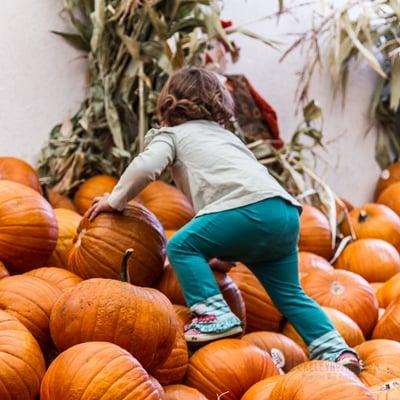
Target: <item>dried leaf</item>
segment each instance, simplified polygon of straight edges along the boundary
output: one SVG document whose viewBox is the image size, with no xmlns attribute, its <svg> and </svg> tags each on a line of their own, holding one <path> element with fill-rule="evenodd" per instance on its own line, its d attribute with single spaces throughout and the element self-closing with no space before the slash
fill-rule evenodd
<svg viewBox="0 0 400 400">
<path fill-rule="evenodd" d="M 400 101 L 400 55 L 393 57 L 392 64 L 391 72 L 390 89 L 391 90 L 390 97 L 390 107 L 393 111 L 397 111 L 399 109 Z"/>
<path fill-rule="evenodd" d="M 89 43 L 87 43 L 81 35 L 77 34 L 55 31 L 51 31 L 52 33 L 62 37 L 67 43 L 78 50 L 84 51 L 86 52 L 90 51 L 90 47 Z"/>
<path fill-rule="evenodd" d="M 95 53 L 100 45 L 102 38 L 104 29 L 105 21 L 105 0 L 94 0 L 94 11 L 91 16 L 93 27 L 93 31 L 91 41 L 91 50 Z"/>
</svg>

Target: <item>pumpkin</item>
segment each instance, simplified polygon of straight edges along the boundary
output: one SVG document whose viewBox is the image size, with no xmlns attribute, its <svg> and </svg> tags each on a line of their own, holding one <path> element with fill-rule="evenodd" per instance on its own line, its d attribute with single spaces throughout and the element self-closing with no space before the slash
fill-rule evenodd
<svg viewBox="0 0 400 400">
<path fill-rule="evenodd" d="M 6 268 L 2 262 L 0 260 L 0 279 L 5 278 L 3 277 L 9 276 L 9 274 Z"/>
<path fill-rule="evenodd" d="M 328 361 L 311 361 L 299 365 L 286 375 L 277 383 L 268 399 L 271 400 L 323 400 L 375 400 L 373 393 L 359 381 L 357 377 L 345 367 Z"/>
<path fill-rule="evenodd" d="M 249 388 L 244 395 L 240 400 L 268 400 L 273 390 L 276 385 L 283 377 L 278 375 L 277 376 L 273 376 L 260 381 Z"/>
<path fill-rule="evenodd" d="M 385 189 L 379 196 L 377 200 L 377 204 L 382 204 L 392 209 L 398 215 L 400 215 L 400 208 L 399 204 L 400 198 L 399 193 L 400 195 L 399 189 L 400 191 L 400 182 L 396 182 L 398 183 L 394 183 Z"/>
<path fill-rule="evenodd" d="M 118 183 L 117 179 L 111 176 L 107 175 L 96 175 L 84 181 L 75 194 L 73 202 L 76 208 L 80 214 L 84 214 L 90 207 L 96 197 L 104 195 L 106 193 L 111 193 L 114 187 Z"/>
<path fill-rule="evenodd" d="M 176 232 L 176 230 L 165 230 L 165 235 L 168 241 Z"/>
<path fill-rule="evenodd" d="M 229 276 L 221 272 L 214 272 L 214 275 L 222 293 L 229 306 L 238 318 L 244 322 L 246 317 L 246 310 L 242 296 L 237 286 Z M 172 267 L 169 264 L 164 270 L 162 277 L 156 286 L 156 288 L 168 297 L 173 304 L 184 305 L 186 304 L 181 288 L 174 271 Z"/>
<path fill-rule="evenodd" d="M 154 389 L 158 396 L 157 398 L 158 400 L 165 399 L 165 393 L 163 388 L 156 378 L 152 377 L 154 376 L 149 375 L 150 380 L 153 385 Z"/>
<path fill-rule="evenodd" d="M 50 343 L 49 321 L 52 308 L 62 293 L 56 286 L 42 279 L 33 276 L 25 275 L 17 275 L 4 278 L 0 280 L 0 308 L 6 311 L 17 318 L 33 335 L 43 349 L 47 349 Z"/>
<path fill-rule="evenodd" d="M 224 400 L 235 400 L 240 399 L 249 388 L 254 384 L 265 378 L 275 375 L 279 375 L 279 371 L 267 352 L 263 351 L 256 346 L 243 340 L 235 339 L 223 339 L 206 345 L 195 352 L 189 362 L 185 383 L 189 386 L 196 388 L 208 398 L 213 399 L 225 393 Z"/>
<path fill-rule="evenodd" d="M 138 287 L 125 282 L 114 280 L 97 278 L 84 281 L 63 294 L 54 306 L 51 314 L 50 327 L 51 335 L 58 350 L 62 351 L 77 344 L 90 341 L 106 341 L 116 344 L 129 351 L 148 371 L 152 371 L 166 361 L 175 343 L 177 325 L 175 313 L 172 306 L 166 297 L 155 289 Z"/>
<path fill-rule="evenodd" d="M 383 286 L 379 288 L 377 292 L 377 296 L 379 303 L 380 307 L 385 308 L 393 301 L 397 299 L 400 295 L 400 273 L 398 273 L 389 280 L 383 284 Z"/>
<path fill-rule="evenodd" d="M 183 327 L 191 322 L 192 318 L 192 315 L 190 310 L 188 307 L 180 305 L 176 305 L 174 304 L 173 306 L 177 317 L 178 319 L 178 323 Z"/>
<path fill-rule="evenodd" d="M 376 396 L 376 400 L 398 400 L 400 397 L 400 380 L 392 380 L 378 385 L 372 386 L 370 389 L 374 394 Z"/>
<path fill-rule="evenodd" d="M 378 385 L 392 379 L 400 378 L 400 365 L 399 361 L 400 357 L 400 343 L 392 340 L 380 339 L 367 341 L 355 347 L 355 348 L 363 362 L 364 366 L 360 376 L 361 381 L 368 386 Z"/>
<path fill-rule="evenodd" d="M 155 217 L 139 203 L 131 202 L 122 213 L 102 213 L 91 223 L 84 217 L 78 228 L 78 233 L 68 259 L 68 269 L 85 279 L 92 278 L 111 278 L 118 279 L 120 274 L 122 257 L 126 249 L 133 248 L 135 253 L 130 259 L 128 264 L 130 283 L 141 286 L 152 286 L 157 280 L 163 271 L 166 248 L 166 241 L 162 227 Z"/>
<path fill-rule="evenodd" d="M 395 340 L 400 342 L 400 300 L 395 300 L 397 301 L 392 302 L 385 311 L 383 315 L 379 320 L 373 332 L 372 339 L 388 339 Z"/>
<path fill-rule="evenodd" d="M 359 326 L 349 317 L 345 314 L 340 311 L 333 308 L 327 307 L 322 307 L 329 319 L 343 338 L 347 344 L 351 347 L 353 347 L 365 341 L 364 336 Z M 290 338 L 296 343 L 308 354 L 308 349 L 306 345 L 301 337 L 290 322 L 287 322 L 284 327 L 282 333 L 286 336 Z"/>
<path fill-rule="evenodd" d="M 370 283 L 370 284 L 372 288 L 375 293 L 376 294 L 377 294 L 379 289 L 386 283 L 384 282 L 374 282 Z M 379 299 L 378 300 L 379 302 Z"/>
<path fill-rule="evenodd" d="M 379 239 L 359 239 L 347 245 L 343 252 L 339 256 L 335 264 L 336 268 L 347 270 L 359 274 L 365 279 L 370 282 L 384 282 L 400 271 L 400 256 L 397 250 L 389 243 Z"/>
<path fill-rule="evenodd" d="M 0 309 L 0 399 L 35 400 L 39 393 L 41 380 L 45 372 L 45 362 L 38 344 L 32 335 L 25 327 L 25 326 L 14 317 Z"/>
<path fill-rule="evenodd" d="M 57 239 L 57 222 L 53 210 L 48 202 L 36 191 L 19 183 L 4 180 L 0 180 L 0 251 L 1 259 L 12 272 L 21 273 L 25 272 L 33 268 L 43 266 L 53 251 L 55 247 Z"/>
<path fill-rule="evenodd" d="M 208 400 L 203 394 L 196 389 L 190 387 L 185 385 L 177 384 L 179 385 L 172 385 L 164 387 L 165 395 L 166 395 L 165 400 Z"/>
<path fill-rule="evenodd" d="M 375 198 L 376 200 L 383 191 L 394 183 L 400 181 L 400 162 L 397 162 L 392 164 L 382 171 L 379 178 L 376 187 L 375 194 Z"/>
<path fill-rule="evenodd" d="M 182 329 L 178 329 L 176 336 L 175 343 L 170 354 L 165 362 L 152 372 L 153 375 L 163 386 L 168 385 L 177 384 L 181 382 L 186 372 L 188 365 L 189 357 L 188 348 L 184 336 Z"/>
<path fill-rule="evenodd" d="M 361 207 L 353 209 L 349 214 L 350 223 L 357 239 L 370 238 L 381 239 L 390 243 L 399 251 L 400 249 L 400 217 L 395 212 L 385 205 L 379 204 L 366 204 Z M 343 234 L 348 235 L 352 233 L 348 222 L 346 219 L 341 226 Z"/>
<path fill-rule="evenodd" d="M 333 269 L 333 267 L 327 260 L 320 256 L 309 252 L 299 252 L 299 271 L 302 277 L 315 270 L 323 270 L 327 271 Z"/>
<path fill-rule="evenodd" d="M 297 365 L 302 363 L 308 360 L 302 348 L 292 340 L 282 334 L 271 332 L 253 332 L 243 336 L 242 340 L 247 341 L 255 345 L 264 351 L 267 351 L 271 356 L 277 366 L 286 372 L 287 372 Z"/>
<path fill-rule="evenodd" d="M 144 206 L 154 213 L 166 230 L 178 230 L 193 218 L 195 214 L 194 209 L 184 194 L 176 188 L 161 181 L 156 181 L 149 184 L 139 195 L 139 201 L 143 203 Z"/>
<path fill-rule="evenodd" d="M 62 291 L 66 291 L 70 288 L 75 286 L 83 280 L 75 274 L 67 270 L 61 268 L 53 267 L 44 267 L 29 271 L 26 275 L 34 276 L 43 279 L 48 282 L 54 285 Z"/>
<path fill-rule="evenodd" d="M 310 273 L 302 279 L 302 285 L 306 293 L 321 305 L 338 309 L 347 315 L 359 325 L 365 337 L 369 337 L 376 324 L 378 317 L 378 303 L 376 295 L 366 280 L 360 276 L 352 272 L 343 270 L 334 270 L 330 271 L 322 271 Z"/>
<path fill-rule="evenodd" d="M 283 318 L 282 314 L 276 307 L 260 282 L 250 270 L 244 265 L 238 262 L 236 265 L 228 274 L 236 284 L 238 286 L 244 300 L 246 312 L 246 331 L 247 333 L 255 331 L 279 331 L 281 322 Z"/>
<path fill-rule="evenodd" d="M 43 379 L 40 394 L 40 400 L 100 399 L 105 400 L 160 400 L 159 388 L 153 382 L 138 361 L 128 352 L 114 344 L 105 342 L 90 342 L 76 345 L 62 353 L 52 362 Z"/>
<path fill-rule="evenodd" d="M 22 160 L 12 157 L 0 157 L 0 180 L 7 180 L 20 183 L 33 189 L 37 192 L 42 193 L 42 192 L 37 171 L 30 165 L 26 162 Z"/>
<path fill-rule="evenodd" d="M 45 193 L 46 193 L 47 197 L 46 198 L 53 208 L 57 209 L 58 208 L 69 209 L 69 210 L 77 212 L 77 210 L 75 206 L 71 200 L 66 196 L 60 194 L 55 191 L 56 190 L 50 189 L 46 189 Z"/>
<path fill-rule="evenodd" d="M 68 254 L 73 246 L 73 239 L 75 238 L 79 224 L 82 218 L 79 214 L 73 211 L 67 209 L 59 208 L 54 210 L 58 225 L 58 237 L 56 247 L 48 261 L 48 264 L 54 266 L 59 267 L 63 267 L 67 266 L 68 262 Z"/>
<path fill-rule="evenodd" d="M 314 253 L 321 256 L 326 259 L 330 259 L 333 255 L 332 234 L 329 222 L 325 215 L 315 207 L 307 205 L 304 205 L 300 220 L 300 229 L 299 250 Z"/>
</svg>

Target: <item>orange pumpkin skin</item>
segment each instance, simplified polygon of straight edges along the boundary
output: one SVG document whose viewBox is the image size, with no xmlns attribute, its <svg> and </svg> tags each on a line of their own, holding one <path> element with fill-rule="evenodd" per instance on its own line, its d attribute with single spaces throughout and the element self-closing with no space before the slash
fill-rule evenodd
<svg viewBox="0 0 400 400">
<path fill-rule="evenodd" d="M 349 346 L 352 347 L 356 346 L 364 342 L 365 340 L 364 336 L 359 326 L 349 317 L 345 314 L 340 311 L 333 308 L 327 307 L 322 307 L 325 312 L 330 320 Z M 282 333 L 293 340 L 296 343 L 308 354 L 308 349 L 303 340 L 291 323 L 287 322 L 284 327 Z"/>
<path fill-rule="evenodd" d="M 139 199 L 147 209 L 154 213 L 166 230 L 178 230 L 193 218 L 195 214 L 194 209 L 184 194 L 176 188 L 161 181 L 156 181 L 149 184 L 139 195 Z"/>
<path fill-rule="evenodd" d="M 180 305 L 174 305 L 176 304 L 173 305 L 178 321 L 178 323 L 183 327 L 189 323 L 190 323 L 192 319 L 192 315 L 190 310 L 188 307 Z"/>
<path fill-rule="evenodd" d="M 42 279 L 54 285 L 59 289 L 64 292 L 70 288 L 75 286 L 83 280 L 75 274 L 67 270 L 61 268 L 53 267 L 43 267 L 41 268 L 29 271 L 26 275 L 34 276 Z"/>
<path fill-rule="evenodd" d="M 385 282 L 383 286 L 379 288 L 377 292 L 377 296 L 379 303 L 380 307 L 385 308 L 393 301 L 397 299 L 400 295 L 400 273 L 398 273 L 389 280 Z"/>
<path fill-rule="evenodd" d="M 373 238 L 377 239 L 381 239 L 390 243 L 399 251 L 400 249 L 400 217 L 395 212 L 385 205 L 379 204 L 366 204 L 361 207 L 353 209 L 349 214 L 349 218 L 357 239 Z M 351 230 L 347 220 L 345 220 L 341 227 L 344 235 L 351 235 Z"/>
<path fill-rule="evenodd" d="M 372 288 L 375 293 L 376 294 L 377 294 L 379 289 L 386 283 L 384 282 L 373 282 L 371 283 L 370 281 L 370 284 Z M 379 302 L 379 299 L 378 300 Z"/>
<path fill-rule="evenodd" d="M 118 180 L 112 176 L 106 175 L 96 175 L 86 180 L 79 188 L 75 194 L 73 202 L 76 208 L 80 214 L 84 214 L 90 207 L 95 197 L 101 196 L 106 193 L 111 193 Z"/>
<path fill-rule="evenodd" d="M 355 347 L 355 349 L 364 363 L 364 367 L 360 375 L 360 380 L 368 386 L 371 386 L 381 384 L 389 380 L 400 378 L 400 365 L 399 361 L 400 357 L 400 343 L 392 340 L 380 339 L 376 339 L 374 340 L 367 341 Z"/>
<path fill-rule="evenodd" d="M 54 266 L 63 268 L 68 265 L 68 252 L 72 249 L 73 245 L 73 241 L 77 233 L 77 229 L 82 218 L 78 213 L 67 209 L 59 208 L 54 210 L 58 225 L 58 237 L 56 247 L 53 252 L 48 261 L 48 264 Z"/>
<path fill-rule="evenodd" d="M 11 157 L 0 157 L 0 180 L 7 180 L 20 183 L 21 184 L 29 187 L 42 194 L 42 192 L 37 171 L 30 165 L 26 162 L 17 158 Z"/>
<path fill-rule="evenodd" d="M 4 180 L 0 180 L 0 251 L 1 259 L 12 272 L 21 273 L 25 272 L 35 267 L 43 266 L 55 248 L 58 232 L 56 219 L 53 210 L 48 202 L 36 191 L 28 187 L 18 183 Z"/>
<path fill-rule="evenodd" d="M 335 264 L 335 268 L 344 269 L 359 274 L 365 279 L 370 282 L 385 282 L 400 271 L 400 256 L 397 250 L 389 243 L 379 239 L 359 239 L 349 244 L 340 255 Z"/>
<path fill-rule="evenodd" d="M 332 234 L 328 220 L 324 214 L 316 208 L 308 205 L 304 205 L 302 214 L 301 216 L 300 229 L 299 250 L 313 253 L 321 256 L 326 259 L 330 259 L 333 255 Z"/>
<path fill-rule="evenodd" d="M 164 387 L 165 395 L 165 400 L 209 400 L 205 396 L 196 389 L 190 387 L 185 385 L 177 384 L 179 385 L 171 385 Z"/>
<path fill-rule="evenodd" d="M 238 339 L 223 339 L 209 344 L 196 351 L 190 360 L 185 380 L 185 384 L 195 388 L 205 395 L 209 399 L 215 398 L 223 393 L 227 392 L 224 396 L 224 400 L 233 400 L 240 399 L 247 390 L 254 384 L 261 380 L 274 375 L 279 375 L 279 371 L 268 354 L 252 344 Z"/>
<path fill-rule="evenodd" d="M 396 163 L 391 164 L 388 168 L 384 169 L 381 173 L 376 186 L 375 195 L 375 200 L 378 199 L 379 195 L 387 188 L 392 185 L 392 184 L 400 181 L 400 162 L 396 162 Z"/>
<path fill-rule="evenodd" d="M 264 351 L 269 353 L 275 361 L 276 364 L 279 359 L 277 366 L 281 368 L 286 372 L 287 372 L 297 365 L 309 360 L 302 348 L 292 340 L 282 334 L 271 332 L 252 332 L 254 333 L 247 334 L 243 336 L 242 340 L 247 341 L 255 345 Z"/>
<path fill-rule="evenodd" d="M 400 300 L 396 300 L 388 306 L 382 317 L 379 320 L 374 330 L 372 337 L 374 339 L 388 339 L 393 340 L 400 341 Z"/>
<path fill-rule="evenodd" d="M 130 352 L 143 366 L 148 371 L 152 371 L 166 361 L 175 343 L 177 325 L 176 318 L 173 308 L 167 298 L 155 289 L 137 287 L 125 282 L 106 279 L 91 279 L 82 282 L 63 294 L 54 306 L 51 314 L 50 327 L 51 335 L 58 350 L 62 351 L 77 344 L 90 341 L 106 341 L 116 344 Z"/>
<path fill-rule="evenodd" d="M 273 390 L 277 384 L 282 378 L 283 376 L 276 375 L 278 376 L 273 376 L 260 381 L 252 386 L 244 395 L 240 400 L 268 400 Z"/>
<path fill-rule="evenodd" d="M 163 270 L 166 250 L 166 240 L 161 225 L 151 213 L 138 203 L 131 202 L 122 213 L 102 213 L 91 223 L 84 217 L 78 228 L 78 233 L 73 247 L 69 253 L 68 264 L 68 269 L 85 279 L 98 277 L 103 278 L 118 279 L 120 274 L 122 257 L 127 248 L 134 248 L 134 253 L 128 262 L 128 271 L 131 283 L 140 286 L 152 286 L 160 276 Z"/>
<path fill-rule="evenodd" d="M 377 203 L 382 204 L 390 208 L 398 215 L 400 215 L 400 208 L 399 204 L 400 200 L 400 182 L 396 182 L 391 185 L 384 190 L 379 196 L 377 200 Z"/>
<path fill-rule="evenodd" d="M 0 260 L 0 279 L 4 278 L 5 277 L 9 276 L 9 274 L 6 268 L 2 262 Z"/>
<path fill-rule="evenodd" d="M 14 317 L 4 311 L 0 310 L 0 399 L 35 400 L 40 390 L 40 384 L 45 371 L 45 362 L 41 351 L 37 342 L 28 330 Z"/>
<path fill-rule="evenodd" d="M 245 323 L 246 311 L 243 299 L 239 289 L 229 276 L 220 272 L 214 272 L 214 275 L 222 293 L 225 299 L 233 312 Z M 165 268 L 161 278 L 156 287 L 160 291 L 168 297 L 173 304 L 182 305 L 186 304 L 181 288 L 174 271 L 172 267 L 169 265 Z"/>
<path fill-rule="evenodd" d="M 238 286 L 244 300 L 246 312 L 246 333 L 257 331 L 279 331 L 281 322 L 283 319 L 283 315 L 275 306 L 264 288 L 260 282 L 250 270 L 244 265 L 238 262 L 236 265 L 228 274 L 236 284 Z"/>
<path fill-rule="evenodd" d="M 374 394 L 376 396 L 376 400 L 396 400 L 400 399 L 400 380 L 392 380 L 378 385 L 372 386 L 370 389 Z"/>
<path fill-rule="evenodd" d="M 0 280 L 0 308 L 6 311 L 17 318 L 33 335 L 43 350 L 47 349 L 50 343 L 49 321 L 52 308 L 62 293 L 56 286 L 42 279 L 33 276 L 23 275 L 17 275 L 4 278 Z"/>
<path fill-rule="evenodd" d="M 354 273 L 342 270 L 335 270 L 331 271 L 309 273 L 302 281 L 302 285 L 306 293 L 321 305 L 338 309 L 347 315 L 357 323 L 361 329 L 365 337 L 369 337 L 377 322 L 379 305 L 375 294 L 371 287 L 365 279 Z"/>
<path fill-rule="evenodd" d="M 60 194 L 55 191 L 55 190 L 51 189 L 47 189 L 46 194 L 47 192 L 47 199 L 48 201 L 54 209 L 58 208 L 69 209 L 69 210 L 77 212 L 77 210 L 75 206 L 71 200 L 66 196 Z"/>
<path fill-rule="evenodd" d="M 302 364 L 296 367 L 286 375 L 276 384 L 268 400 L 355 400 L 376 400 L 371 391 L 359 381 L 357 377 L 343 366 L 331 362 L 323 361 L 311 361 Z"/>
<path fill-rule="evenodd" d="M 333 269 L 333 266 L 324 258 L 316 254 L 308 252 L 299 252 L 299 271 L 302 277 L 315 270 L 321 270 L 328 271 Z"/>
<path fill-rule="evenodd" d="M 100 399 L 105 400 L 160 400 L 159 389 L 152 381 L 147 373 L 140 364 L 132 355 L 115 344 L 104 342 L 90 342 L 76 345 L 62 353 L 52 362 L 43 379 L 40 394 L 40 400 Z"/>
</svg>

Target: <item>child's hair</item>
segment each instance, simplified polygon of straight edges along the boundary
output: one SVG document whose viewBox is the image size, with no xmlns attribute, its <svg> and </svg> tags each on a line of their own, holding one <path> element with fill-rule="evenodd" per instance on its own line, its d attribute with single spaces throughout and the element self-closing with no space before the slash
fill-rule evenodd
<svg viewBox="0 0 400 400">
<path fill-rule="evenodd" d="M 229 91 L 218 78 L 214 73 L 203 68 L 195 67 L 185 67 L 172 74 L 162 89 L 159 95 L 157 105 L 157 115 L 161 125 L 172 126 L 178 125 L 191 120 L 196 120 L 200 119 L 214 121 L 227 126 L 234 113 L 234 101 Z"/>
</svg>

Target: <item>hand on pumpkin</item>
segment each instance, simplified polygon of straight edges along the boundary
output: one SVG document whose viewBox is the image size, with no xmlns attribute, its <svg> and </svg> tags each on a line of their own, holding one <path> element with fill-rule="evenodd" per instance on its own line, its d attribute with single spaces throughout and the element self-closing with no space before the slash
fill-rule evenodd
<svg viewBox="0 0 400 400">
<path fill-rule="evenodd" d="M 86 212 L 84 216 L 90 220 L 88 221 L 93 221 L 100 213 L 107 212 L 109 213 L 117 211 L 112 207 L 111 207 L 108 201 L 109 194 L 107 193 L 102 196 L 96 197 L 93 201 L 93 202 L 91 206 Z"/>
</svg>

